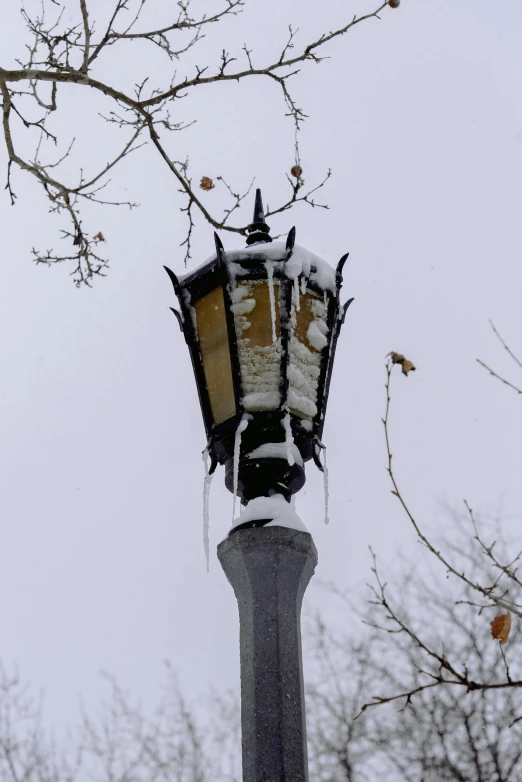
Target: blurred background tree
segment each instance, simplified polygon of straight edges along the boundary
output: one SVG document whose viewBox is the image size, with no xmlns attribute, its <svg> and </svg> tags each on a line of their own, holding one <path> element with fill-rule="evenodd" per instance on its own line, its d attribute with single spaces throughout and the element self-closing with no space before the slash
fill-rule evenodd
<svg viewBox="0 0 522 782">
<path fill-rule="evenodd" d="M 487 614 L 474 612 L 463 599 L 455 606 L 455 594 L 449 581 L 443 589 L 435 573 L 422 562 L 414 569 L 403 560 L 394 571 L 391 600 L 403 626 L 416 629 L 427 649 L 436 649 L 472 680 L 490 683 L 488 687 L 469 692 L 463 685 L 439 682 L 440 664 L 413 642 L 408 631 L 398 631 L 375 594 L 368 603 L 360 592 L 341 593 L 334 585 L 323 585 L 334 599 L 341 599 L 345 620 L 337 625 L 326 624 L 319 613 L 307 615 L 304 646 L 310 778 L 322 782 L 371 782 L 384 777 L 391 782 L 518 782 L 522 776 L 522 693 L 518 686 L 494 688 L 507 679 L 505 650 L 492 638 Z M 210 692 L 205 700 L 193 705 L 186 703 L 175 671 L 167 664 L 164 691 L 156 710 L 149 715 L 113 677 L 106 676 L 110 694 L 99 714 L 83 713 L 77 727 L 58 746 L 44 726 L 41 701 L 36 701 L 20 678 L 1 668 L 0 693 L 0 778 L 6 782 L 155 782 L 175 780 L 179 782 L 241 782 L 240 720 L 239 703 L 235 693 Z M 459 554 L 471 577 L 482 578 L 485 564 L 475 550 L 459 549 L 457 534 L 466 546 L 466 520 L 453 514 L 456 536 L 439 542 Z M 513 650 L 509 671 L 513 683 L 520 677 L 520 630 L 515 626 L 508 641 Z M 473 597 L 471 588 L 465 589 L 465 597 Z M 497 524 L 498 548 L 502 547 Z"/>
</svg>

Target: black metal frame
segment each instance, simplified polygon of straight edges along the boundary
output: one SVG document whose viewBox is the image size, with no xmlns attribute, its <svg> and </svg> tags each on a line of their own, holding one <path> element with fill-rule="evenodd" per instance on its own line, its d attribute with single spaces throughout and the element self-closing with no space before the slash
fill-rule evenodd
<svg viewBox="0 0 522 782">
<path fill-rule="evenodd" d="M 189 348 L 207 437 L 207 446 L 211 459 L 210 473 L 214 471 L 218 462 L 226 466 L 226 485 L 233 492 L 233 461 L 235 432 L 244 415 L 248 413 L 249 423 L 242 436 L 241 455 L 246 455 L 262 444 L 268 442 L 284 442 L 283 417 L 289 414 L 294 441 L 305 462 L 313 458 L 319 469 L 323 469 L 318 456 L 322 434 L 337 341 L 351 299 L 342 307 L 340 299 L 343 267 L 348 255 L 341 257 L 336 270 L 336 292 L 327 291 L 327 324 L 329 340 L 322 353 L 317 395 L 317 413 L 312 422 L 311 432 L 300 426 L 301 419 L 288 411 L 288 370 L 290 359 L 291 313 L 293 281 L 285 275 L 285 265 L 292 254 L 295 241 L 295 228 L 291 228 L 286 243 L 286 255 L 274 264 L 274 279 L 279 279 L 279 309 L 282 356 L 280 378 L 280 406 L 276 411 L 250 412 L 244 410 L 242 397 L 241 374 L 234 314 L 231 308 L 233 284 L 226 253 L 219 237 L 215 233 L 216 257 L 203 267 L 179 281 L 175 274 L 166 267 L 179 303 L 181 314 L 172 307 Z M 193 319 L 192 305 L 221 284 L 223 290 L 236 413 L 225 421 L 215 425 L 213 420 L 197 333 Z M 260 458 L 255 477 L 259 486 L 252 486 L 251 471 L 246 459 L 242 461 L 238 492 L 244 502 L 263 493 L 262 487 L 274 483 L 274 490 L 280 491 L 288 498 L 305 484 L 304 469 L 296 465 L 290 468 L 284 459 Z M 253 254 L 246 260 L 235 261 L 244 271 L 240 280 L 266 280 L 268 275 L 266 261 L 270 260 L 263 252 L 262 242 L 271 241 L 267 227 L 260 218 L 263 210 L 259 190 L 256 196 L 255 222 L 250 226 L 259 240 L 259 253 Z M 308 277 L 307 288 L 324 296 L 324 291 Z"/>
<path fill-rule="evenodd" d="M 241 373 L 234 315 L 232 308 L 232 280 L 230 274 L 230 268 L 226 261 L 223 245 L 217 233 L 214 233 L 218 268 L 223 270 L 223 280 L 222 284 L 225 309 L 225 314 L 227 327 L 233 385 L 236 410 L 236 415 L 242 418 L 244 411 L 241 390 Z"/>
</svg>

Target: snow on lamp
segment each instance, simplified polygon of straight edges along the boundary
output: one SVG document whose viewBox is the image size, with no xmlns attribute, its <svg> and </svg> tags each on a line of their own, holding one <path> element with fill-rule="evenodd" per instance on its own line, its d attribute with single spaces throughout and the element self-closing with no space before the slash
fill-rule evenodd
<svg viewBox="0 0 522 782">
<path fill-rule="evenodd" d="M 253 222 L 248 228 L 247 248 L 225 252 L 219 237 L 215 234 L 216 253 L 205 265 L 180 280 L 166 267 L 179 302 L 181 312 L 174 310 L 190 351 L 206 431 L 211 474 L 219 463 L 225 465 L 225 485 L 245 504 L 254 498 L 281 494 L 287 502 L 305 483 L 304 463 L 313 458 L 320 469 L 321 439 L 337 338 L 351 299 L 343 307 L 340 300 L 343 266 L 348 255 L 342 257 L 335 270 L 327 263 L 295 243 L 295 227 L 290 230 L 286 242 L 272 240 L 265 220 L 260 190 L 256 190 Z"/>
</svg>

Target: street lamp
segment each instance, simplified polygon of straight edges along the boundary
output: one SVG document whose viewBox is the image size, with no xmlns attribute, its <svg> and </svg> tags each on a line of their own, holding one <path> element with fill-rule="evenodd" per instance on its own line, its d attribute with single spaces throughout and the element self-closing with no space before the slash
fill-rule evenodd
<svg viewBox="0 0 522 782">
<path fill-rule="evenodd" d="M 288 501 L 305 483 L 304 463 L 312 458 L 320 469 L 321 440 L 337 339 L 351 299 L 342 307 L 340 299 L 343 266 L 348 256 L 341 257 L 336 269 L 295 243 L 295 228 L 291 229 L 285 242 L 272 240 L 264 215 L 261 192 L 257 189 L 253 221 L 248 228 L 247 248 L 225 252 L 219 237 L 215 234 L 216 254 L 200 268 L 181 279 L 165 266 L 178 299 L 181 312 L 174 310 L 190 351 L 206 431 L 211 474 L 219 463 L 225 466 L 225 485 L 246 504 L 254 498 L 280 494 Z M 244 526 L 259 526 L 271 519 L 246 522 Z"/>
<path fill-rule="evenodd" d="M 225 466 L 225 484 L 247 507 L 218 550 L 218 557 L 238 600 L 240 624 L 241 703 L 243 782 L 308 782 L 308 774 L 300 622 L 301 602 L 317 562 L 317 552 L 311 536 L 288 503 L 305 482 L 304 462 L 313 459 L 321 470 L 322 432 L 337 339 L 351 299 L 343 306 L 339 300 L 345 254 L 335 269 L 295 243 L 295 227 L 285 241 L 272 241 L 265 220 L 260 190 L 256 191 L 253 222 L 248 228 L 247 248 L 227 252 L 215 233 L 216 254 L 201 267 L 181 280 L 166 266 L 182 311 L 174 310 L 190 351 L 207 437 L 212 473 L 219 462 Z"/>
</svg>

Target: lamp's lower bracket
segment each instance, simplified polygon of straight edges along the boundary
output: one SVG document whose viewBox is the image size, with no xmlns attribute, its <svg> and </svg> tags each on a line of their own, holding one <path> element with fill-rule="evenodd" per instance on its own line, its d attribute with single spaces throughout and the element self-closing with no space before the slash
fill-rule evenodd
<svg viewBox="0 0 522 782">
<path fill-rule="evenodd" d="M 242 458 L 239 462 L 237 480 L 237 494 L 244 504 L 257 497 L 270 496 L 277 493 L 283 495 L 288 502 L 293 494 L 297 493 L 303 486 L 306 480 L 304 467 L 296 463 L 290 465 L 286 459 L 278 458 L 264 458 L 246 459 Z M 234 458 L 226 460 L 225 469 L 225 484 L 229 491 L 234 492 Z"/>
</svg>

